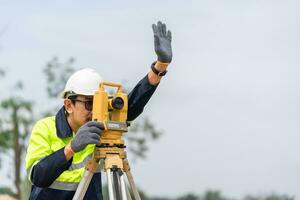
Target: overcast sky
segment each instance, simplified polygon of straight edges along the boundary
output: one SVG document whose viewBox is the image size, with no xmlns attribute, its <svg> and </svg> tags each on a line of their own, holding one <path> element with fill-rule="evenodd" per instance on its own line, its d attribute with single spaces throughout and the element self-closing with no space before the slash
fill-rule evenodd
<svg viewBox="0 0 300 200">
<path fill-rule="evenodd" d="M 173 46 L 174 56 L 168 72 L 141 117 L 149 116 L 159 129 L 164 131 L 163 137 L 152 145 L 147 159 L 131 166 L 137 183 L 150 195 L 175 196 L 190 192 L 200 194 L 209 189 L 220 189 L 226 196 L 239 198 L 247 194 L 286 193 L 300 198 L 300 79 L 300 58 L 299 54 L 300 46 L 300 1 L 233 0 L 221 1 L 212 0 L 194 1 L 189 0 L 181 1 L 93 1 L 22 1 L 0 0 L 0 67 L 7 71 L 7 76 L 0 81 L 0 99 L 13 93 L 11 84 L 18 80 L 24 81 L 25 87 L 24 93 L 30 99 L 34 99 L 39 109 L 48 104 L 45 98 L 45 80 L 42 70 L 47 62 L 54 56 L 58 56 L 63 62 L 72 56 L 76 58 L 75 68 L 94 67 L 107 81 L 120 82 L 126 79 L 131 87 L 146 74 L 152 61 L 156 59 L 153 47 L 153 37 L 151 24 L 159 20 L 165 22 L 173 34 Z M 8 180 L 4 174 L 0 184 L 7 184 Z"/>
</svg>

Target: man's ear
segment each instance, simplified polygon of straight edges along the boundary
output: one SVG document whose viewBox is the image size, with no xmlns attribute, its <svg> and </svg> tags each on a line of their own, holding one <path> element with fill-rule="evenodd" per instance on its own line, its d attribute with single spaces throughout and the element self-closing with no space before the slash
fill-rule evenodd
<svg viewBox="0 0 300 200">
<path fill-rule="evenodd" d="M 72 102 L 70 99 L 65 99 L 64 102 L 65 109 L 68 114 L 69 114 L 73 113 Z"/>
</svg>

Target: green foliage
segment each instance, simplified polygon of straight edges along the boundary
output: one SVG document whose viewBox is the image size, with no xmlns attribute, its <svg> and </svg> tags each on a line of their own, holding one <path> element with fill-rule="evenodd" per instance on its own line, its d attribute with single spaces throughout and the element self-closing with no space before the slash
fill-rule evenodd
<svg viewBox="0 0 300 200">
<path fill-rule="evenodd" d="M 0 110 L 1 114 L 0 119 L 0 150 L 2 153 L 12 149 L 13 155 L 11 159 L 14 163 L 14 170 L 11 170 L 14 172 L 14 176 L 12 176 L 14 179 L 14 185 L 17 191 L 15 195 L 17 199 L 21 199 L 21 192 L 20 185 L 21 179 L 20 177 L 21 167 L 23 160 L 22 158 L 26 148 L 25 144 L 28 137 L 33 120 L 32 108 L 33 104 L 32 102 L 17 96 L 12 96 L 0 101 Z M 15 87 L 16 91 L 23 89 L 23 85 L 21 81 L 18 81 Z"/>
<path fill-rule="evenodd" d="M 226 200 L 226 198 L 222 196 L 220 192 L 218 191 L 214 191 L 208 190 L 201 199 L 202 200 Z"/>
<path fill-rule="evenodd" d="M 190 193 L 188 194 L 187 194 L 176 199 L 179 200 L 199 200 L 199 197 L 194 194 Z"/>
<path fill-rule="evenodd" d="M 262 195 L 258 196 L 248 195 L 243 199 L 245 200 L 294 200 L 295 198 L 288 195 L 283 195 L 272 193 L 274 194 L 266 195 Z"/>
<path fill-rule="evenodd" d="M 6 99 L 1 102 L 0 107 L 4 114 L 0 120 L 0 149 L 3 151 L 14 148 L 13 144 L 14 134 L 15 134 L 19 141 L 21 145 L 21 149 L 25 150 L 25 143 L 24 145 L 25 140 L 29 133 L 29 127 L 33 121 L 32 114 L 32 102 L 28 101 L 18 98 L 11 97 Z"/>
<path fill-rule="evenodd" d="M 152 200 L 155 198 L 152 198 L 146 195 L 144 192 L 140 191 L 139 192 L 141 199 L 146 200 Z"/>
<path fill-rule="evenodd" d="M 44 70 L 45 76 L 46 74 L 47 88 L 46 86 L 48 96 L 51 98 L 57 98 L 59 95 L 63 90 L 66 82 L 69 77 L 74 71 L 72 67 L 73 63 L 74 65 L 75 59 L 71 58 L 64 63 L 61 63 L 57 57 L 55 57 L 50 61 L 48 62 Z"/>
<path fill-rule="evenodd" d="M 12 145 L 12 139 L 10 130 L 4 130 L 2 123 L 2 120 L 0 123 L 1 128 L 0 126 L 0 152 L 6 152 Z"/>
<path fill-rule="evenodd" d="M 131 153 L 136 157 L 134 158 L 146 158 L 146 154 L 149 149 L 149 141 L 154 141 L 158 139 L 162 134 L 162 132 L 157 130 L 155 126 L 150 120 L 147 116 L 141 120 L 138 121 L 138 123 L 133 123 L 132 127 L 130 127 L 130 133 L 127 134 L 126 137 L 128 140 L 128 148 Z"/>
<path fill-rule="evenodd" d="M 46 86 L 47 96 L 49 99 L 53 99 L 53 101 L 57 100 L 64 89 L 64 87 L 70 75 L 75 71 L 72 65 L 75 63 L 75 59 L 71 57 L 65 62 L 61 62 L 60 63 L 59 58 L 55 57 L 51 59 L 53 60 L 48 61 L 43 71 L 45 75 L 46 79 Z M 51 108 L 47 108 L 47 110 L 42 112 L 42 116 L 45 117 L 53 115 L 57 114 L 56 113 L 62 105 L 56 105 Z M 51 101 L 50 100 L 49 105 L 51 105 Z"/>
<path fill-rule="evenodd" d="M 7 194 L 11 196 L 14 196 L 15 195 L 13 191 L 12 192 L 11 188 L 7 187 L 0 187 L 0 194 Z"/>
<path fill-rule="evenodd" d="M 286 195 L 281 195 L 273 194 L 269 196 L 265 199 L 268 200 L 294 200 L 294 198 Z"/>
<path fill-rule="evenodd" d="M 145 194 L 146 193 L 141 192 L 141 199 L 152 200 L 224 200 L 229 199 L 224 197 L 223 197 L 219 191 L 214 191 L 208 190 L 203 196 L 195 195 L 197 194 L 190 193 L 180 196 L 176 198 L 158 197 L 150 197 Z"/>
</svg>

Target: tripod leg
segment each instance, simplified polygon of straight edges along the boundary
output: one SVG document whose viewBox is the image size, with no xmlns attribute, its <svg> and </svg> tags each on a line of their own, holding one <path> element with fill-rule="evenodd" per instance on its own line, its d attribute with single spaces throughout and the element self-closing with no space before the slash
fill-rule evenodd
<svg viewBox="0 0 300 200">
<path fill-rule="evenodd" d="M 132 200 L 131 195 L 129 191 L 129 189 L 126 185 L 125 183 L 126 188 L 126 192 L 128 200 Z"/>
<path fill-rule="evenodd" d="M 118 178 L 119 180 L 118 168 L 114 168 L 112 169 L 113 171 L 113 180 L 116 197 L 116 200 L 121 200 L 121 196 L 120 191 L 119 182 Z"/>
<path fill-rule="evenodd" d="M 121 191 L 122 195 L 122 200 L 127 200 L 126 191 L 126 187 L 124 179 L 123 172 L 121 176 L 120 174 Z"/>
<path fill-rule="evenodd" d="M 106 173 L 107 173 L 108 188 L 109 194 L 109 198 L 110 200 L 114 200 L 113 183 L 112 185 L 111 173 L 110 169 L 107 169 Z"/>
<path fill-rule="evenodd" d="M 134 195 L 135 200 L 141 200 L 140 196 L 137 189 L 133 179 L 133 177 L 130 171 L 127 171 L 126 173 L 128 180 L 129 183 L 131 188 Z"/>
<path fill-rule="evenodd" d="M 85 170 L 83 177 L 79 184 L 75 194 L 73 198 L 73 200 L 81 200 L 83 199 L 89 185 L 92 178 L 94 174 L 94 173 L 87 170 Z"/>
</svg>

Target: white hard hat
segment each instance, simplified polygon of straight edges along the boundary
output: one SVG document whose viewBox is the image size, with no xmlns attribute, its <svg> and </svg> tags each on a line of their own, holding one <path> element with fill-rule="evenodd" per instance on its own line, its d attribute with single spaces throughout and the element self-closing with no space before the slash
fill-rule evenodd
<svg viewBox="0 0 300 200">
<path fill-rule="evenodd" d="M 94 95 L 97 90 L 98 90 L 99 86 L 99 85 L 103 80 L 101 76 L 93 69 L 89 68 L 85 68 L 75 72 L 75 73 L 71 75 L 67 82 L 65 86 L 65 88 L 62 94 L 62 98 L 67 98 L 68 96 L 77 95 Z"/>
</svg>

